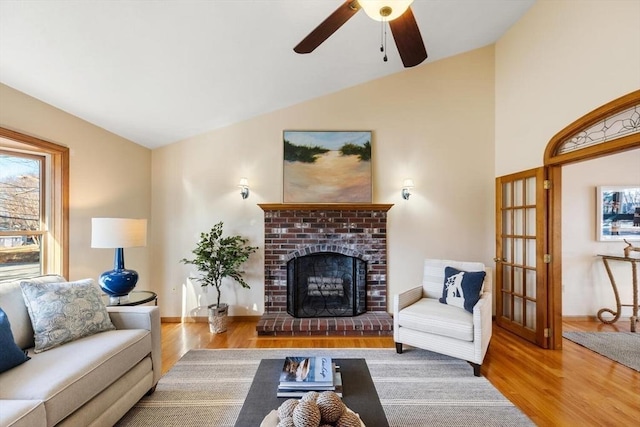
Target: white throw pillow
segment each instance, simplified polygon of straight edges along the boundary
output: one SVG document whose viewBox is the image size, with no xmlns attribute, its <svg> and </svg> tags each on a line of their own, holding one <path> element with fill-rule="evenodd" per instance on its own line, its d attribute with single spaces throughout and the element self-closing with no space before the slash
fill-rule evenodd
<svg viewBox="0 0 640 427">
<path fill-rule="evenodd" d="M 100 332 L 115 329 L 111 321 L 101 296 L 99 288 L 95 285 L 92 279 L 85 279 L 81 281 L 53 283 L 39 283 L 23 281 L 20 285 L 33 327 L 35 340 L 35 352 L 38 353 L 77 339 Z"/>
</svg>

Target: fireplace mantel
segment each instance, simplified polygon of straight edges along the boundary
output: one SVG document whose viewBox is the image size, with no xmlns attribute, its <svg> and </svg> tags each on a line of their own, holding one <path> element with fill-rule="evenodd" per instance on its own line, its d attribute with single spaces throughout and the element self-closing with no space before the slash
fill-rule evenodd
<svg viewBox="0 0 640 427">
<path fill-rule="evenodd" d="M 394 204 L 374 204 L 352 203 L 324 203 L 320 204 L 300 203 L 269 203 L 265 204 L 259 204 L 257 205 L 265 211 L 295 210 L 304 211 L 339 210 L 351 210 L 388 211 Z"/>
</svg>

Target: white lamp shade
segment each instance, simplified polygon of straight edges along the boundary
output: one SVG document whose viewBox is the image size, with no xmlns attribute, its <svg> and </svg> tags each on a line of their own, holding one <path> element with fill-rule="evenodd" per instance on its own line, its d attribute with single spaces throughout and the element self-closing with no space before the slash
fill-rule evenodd
<svg viewBox="0 0 640 427">
<path fill-rule="evenodd" d="M 243 178 L 240 179 L 239 184 L 238 186 L 242 188 L 244 187 L 248 187 L 249 185 L 248 179 L 243 177 Z"/>
<path fill-rule="evenodd" d="M 92 237 L 91 248 L 126 248 L 131 247 L 146 246 L 147 234 L 147 219 L 116 218 L 92 218 Z"/>
<path fill-rule="evenodd" d="M 403 184 L 403 188 L 414 188 L 414 183 L 412 179 L 404 179 Z"/>
<path fill-rule="evenodd" d="M 412 4 L 413 0 L 359 0 L 358 2 L 367 15 L 374 20 L 383 21 L 390 21 L 397 18 L 403 14 L 408 8 Z M 382 16 L 380 12 L 383 7 L 389 7 L 391 10 L 391 14 L 387 16 Z"/>
</svg>

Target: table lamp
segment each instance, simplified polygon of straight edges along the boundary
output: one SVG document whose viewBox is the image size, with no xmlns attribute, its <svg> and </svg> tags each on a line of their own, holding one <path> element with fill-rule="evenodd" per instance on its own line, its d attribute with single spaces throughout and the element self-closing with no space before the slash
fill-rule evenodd
<svg viewBox="0 0 640 427">
<path fill-rule="evenodd" d="M 92 248 L 115 248 L 114 269 L 100 274 L 99 283 L 103 291 L 113 299 L 118 299 L 129 294 L 134 288 L 138 280 L 138 273 L 133 270 L 125 269 L 124 260 L 124 248 L 146 246 L 147 226 L 147 219 L 116 218 L 92 218 Z"/>
</svg>

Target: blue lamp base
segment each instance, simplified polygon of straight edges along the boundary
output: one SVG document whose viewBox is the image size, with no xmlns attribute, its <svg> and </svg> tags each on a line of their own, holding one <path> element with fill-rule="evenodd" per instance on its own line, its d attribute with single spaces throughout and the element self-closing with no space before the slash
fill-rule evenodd
<svg viewBox="0 0 640 427">
<path fill-rule="evenodd" d="M 138 273 L 133 270 L 124 269 L 124 263 L 123 248 L 116 248 L 114 267 L 113 270 L 102 273 L 99 278 L 99 284 L 104 292 L 111 297 L 120 297 L 128 295 L 135 287 L 138 280 Z"/>
<path fill-rule="evenodd" d="M 99 278 L 99 283 L 103 291 L 110 296 L 124 296 L 129 294 L 134 289 L 138 279 L 138 273 L 133 270 L 121 269 L 123 270 L 113 270 L 102 273 Z"/>
</svg>

